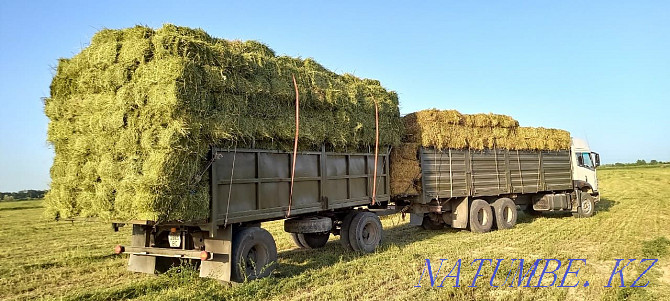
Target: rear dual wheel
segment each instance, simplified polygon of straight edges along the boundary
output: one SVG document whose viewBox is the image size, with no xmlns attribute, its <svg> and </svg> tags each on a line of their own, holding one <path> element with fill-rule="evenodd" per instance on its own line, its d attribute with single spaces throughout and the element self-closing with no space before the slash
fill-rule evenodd
<svg viewBox="0 0 670 301">
<path fill-rule="evenodd" d="M 493 214 L 492 208 L 489 203 L 481 199 L 473 200 L 470 206 L 469 217 L 469 227 L 471 232 L 482 233 L 489 232 L 492 228 L 494 219 Z"/>
<path fill-rule="evenodd" d="M 499 198 L 491 205 L 493 209 L 494 213 L 495 223 L 496 227 L 500 230 L 513 228 L 516 225 L 518 214 L 515 203 L 511 199 L 507 198 Z"/>
<path fill-rule="evenodd" d="M 379 217 L 374 213 L 362 211 L 353 211 L 348 214 L 345 217 L 342 224 L 340 234 L 340 242 L 346 249 L 368 253 L 374 252 L 381 242 L 383 237 L 383 228 Z"/>
</svg>

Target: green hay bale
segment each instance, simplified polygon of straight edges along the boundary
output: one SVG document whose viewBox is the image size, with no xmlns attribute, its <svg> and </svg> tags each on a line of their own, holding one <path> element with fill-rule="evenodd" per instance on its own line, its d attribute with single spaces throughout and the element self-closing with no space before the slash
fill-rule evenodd
<svg viewBox="0 0 670 301">
<path fill-rule="evenodd" d="M 295 117 L 293 75 L 300 89 L 301 111 L 300 150 L 319 149 L 323 143 L 331 150 L 369 150 L 375 142 L 374 103 L 380 104 L 380 143 L 391 146 L 399 144 L 401 132 L 397 95 L 384 89 L 378 81 L 360 79 L 350 75 L 337 75 L 310 59 L 277 57 L 272 49 L 256 41 L 229 41 L 212 37 L 202 30 L 166 25 L 157 30 L 141 26 L 120 30 L 103 30 L 94 36 L 90 46 L 72 58 L 61 60 L 51 86 L 51 94 L 45 103 L 45 113 L 49 118 L 48 139 L 54 146 L 56 155 L 52 172 L 52 190 L 46 197 L 50 214 L 62 216 L 96 216 L 107 219 L 192 220 L 208 217 L 209 192 L 206 178 L 196 184 L 195 177 L 202 172 L 211 146 L 232 147 L 262 147 L 287 150 L 292 148 Z"/>
<path fill-rule="evenodd" d="M 415 143 L 402 143 L 397 147 L 393 148 L 390 155 L 391 167 L 390 189 L 392 195 L 414 195 L 419 194 L 421 189 L 420 182 L 421 169 L 417 155 L 421 144 Z"/>
</svg>

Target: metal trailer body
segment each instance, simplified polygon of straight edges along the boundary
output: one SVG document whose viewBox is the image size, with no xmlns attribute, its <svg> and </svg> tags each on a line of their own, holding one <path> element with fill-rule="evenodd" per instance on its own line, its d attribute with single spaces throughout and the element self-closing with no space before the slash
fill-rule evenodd
<svg viewBox="0 0 670 301">
<path fill-rule="evenodd" d="M 213 225 L 219 225 L 272 220 L 285 218 L 288 211 L 293 154 L 289 152 L 251 149 L 235 150 L 215 148 L 212 153 L 216 158 L 211 169 L 211 219 Z M 296 155 L 294 182 L 291 207 L 291 216 L 317 213 L 322 211 L 369 205 L 372 196 L 374 165 L 374 154 L 366 153 L 332 153 L 322 152 L 301 152 Z M 383 203 L 390 199 L 389 189 L 390 181 L 388 174 L 388 153 L 378 155 L 376 199 Z"/>
<path fill-rule="evenodd" d="M 422 194 L 419 203 L 428 203 L 434 199 L 471 196 L 480 197 L 513 194 L 535 193 L 543 191 L 564 191 L 572 189 L 570 151 L 522 151 L 500 150 L 439 150 L 427 148 L 421 148 L 420 153 L 422 172 Z"/>
<path fill-rule="evenodd" d="M 128 269 L 132 271 L 150 273 L 161 272 L 183 260 L 192 260 L 199 265 L 200 276 L 218 279 L 224 281 L 240 281 L 268 276 L 267 270 L 257 275 L 243 275 L 250 267 L 238 267 L 233 263 L 241 256 L 263 252 L 266 256 L 259 261 L 265 260 L 271 271 L 272 259 L 276 260 L 276 246 L 269 232 L 259 227 L 261 222 L 288 218 L 284 229 L 299 237 L 302 247 L 320 247 L 326 242 L 330 233 L 337 234 L 344 228 L 349 232 L 349 225 L 341 222 L 348 219 L 350 224 L 354 215 L 366 215 L 356 220 L 359 224 L 377 226 L 381 232 L 381 223 L 353 208 L 371 204 L 374 186 L 375 153 L 346 153 L 326 152 L 323 146 L 321 152 L 300 152 L 296 154 L 292 194 L 291 189 L 291 176 L 293 165 L 293 153 L 273 150 L 212 148 L 211 155 L 210 182 L 211 194 L 209 219 L 201 221 L 156 223 L 151 221 L 135 221 L 114 223 L 115 229 L 126 224 L 133 224 L 131 246 L 117 246 L 114 252 L 130 254 Z M 389 158 L 389 149 L 385 149 L 377 156 L 376 202 L 387 204 L 390 199 Z M 379 238 L 373 248 L 380 242 L 382 236 L 379 231 Z M 362 229 L 352 228 L 353 233 Z"/>
<path fill-rule="evenodd" d="M 502 218 L 496 214 L 498 200 L 509 199 L 516 206 L 532 211 L 563 211 L 578 212 L 582 200 L 591 197 L 574 188 L 572 176 L 571 150 L 552 151 L 506 150 L 499 149 L 475 150 L 420 148 L 418 155 L 421 166 L 421 195 L 403 196 L 410 204 L 411 224 L 427 226 L 424 223 L 438 224 L 443 223 L 455 228 L 467 228 L 478 221 L 472 215 L 471 208 L 473 201 L 480 200 L 491 204 L 492 208 L 490 213 L 492 221 Z M 485 233 L 492 225 L 483 228 Z"/>
</svg>

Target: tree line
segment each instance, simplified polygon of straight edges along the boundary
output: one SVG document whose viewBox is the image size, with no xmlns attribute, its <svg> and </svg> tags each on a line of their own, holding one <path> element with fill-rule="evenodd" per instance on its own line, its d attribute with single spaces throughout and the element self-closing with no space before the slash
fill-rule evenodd
<svg viewBox="0 0 670 301">
<path fill-rule="evenodd" d="M 670 164 L 670 161 L 666 162 L 655 160 L 650 160 L 648 163 L 646 160 L 640 159 L 635 162 L 627 163 L 619 163 L 619 162 L 612 164 L 605 164 L 602 166 L 607 167 L 618 167 L 637 166 L 660 165 L 666 164 Z"/>
<path fill-rule="evenodd" d="M 24 190 L 16 192 L 0 192 L 0 201 L 5 201 L 24 200 L 39 199 L 43 198 L 47 190 Z"/>
</svg>

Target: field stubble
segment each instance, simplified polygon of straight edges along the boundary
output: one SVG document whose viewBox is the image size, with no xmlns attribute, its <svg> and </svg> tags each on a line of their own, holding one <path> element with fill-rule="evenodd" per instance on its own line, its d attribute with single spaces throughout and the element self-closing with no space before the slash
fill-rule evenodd
<svg viewBox="0 0 670 301">
<path fill-rule="evenodd" d="M 283 232 L 281 221 L 262 224 L 275 236 L 279 253 L 279 267 L 271 278 L 231 286 L 197 277 L 197 272 L 186 268 L 158 276 L 131 273 L 124 270 L 128 257 L 112 255 L 112 247 L 117 244 L 128 244 L 130 229 L 126 227 L 115 233 L 108 224 L 88 222 L 56 222 L 43 219 L 41 201 L 0 202 L 0 300 L 46 299 L 84 300 L 237 299 L 309 300 L 314 299 L 457 299 L 554 300 L 572 299 L 605 300 L 633 299 L 642 300 L 670 298 L 670 168 L 647 168 L 643 169 L 615 169 L 598 171 L 603 198 L 594 217 L 586 219 L 578 219 L 563 215 L 552 215 L 534 218 L 520 214 L 519 224 L 513 229 L 480 234 L 454 230 L 426 231 L 410 226 L 397 215 L 384 218 L 385 242 L 377 252 L 367 255 L 343 252 L 335 236 L 322 250 L 299 250 L 294 247 L 288 234 Z M 579 274 L 580 286 L 575 288 L 531 288 L 489 287 L 488 282 L 494 268 L 485 263 L 476 288 L 469 287 L 476 269 L 469 264 L 477 258 L 507 259 L 520 258 L 528 260 L 543 258 L 583 258 L 588 261 Z M 616 258 L 659 258 L 658 262 L 640 282 L 651 282 L 647 288 L 605 288 Z M 463 259 L 460 287 L 454 289 L 454 281 L 448 278 L 442 288 L 432 288 L 425 277 L 421 282 L 422 288 L 416 286 L 427 257 L 435 263 L 442 259 L 449 259 L 445 264 L 449 269 L 457 259 Z M 624 274 L 628 286 L 644 268 L 636 264 Z M 583 280 L 588 280 L 591 286 L 582 287 Z M 504 278 L 504 273 L 500 270 L 497 275 Z M 447 274 L 442 270 L 440 280 Z"/>
</svg>

